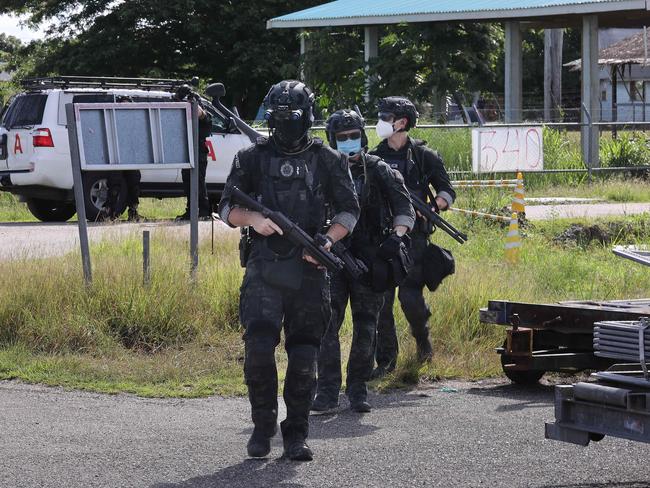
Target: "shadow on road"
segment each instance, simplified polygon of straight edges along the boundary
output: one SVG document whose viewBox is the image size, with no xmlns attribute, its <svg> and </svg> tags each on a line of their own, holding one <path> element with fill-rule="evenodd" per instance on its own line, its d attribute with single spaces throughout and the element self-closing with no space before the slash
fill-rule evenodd
<svg viewBox="0 0 650 488">
<path fill-rule="evenodd" d="M 467 394 L 481 396 L 497 397 L 503 399 L 514 400 L 518 403 L 501 405 L 495 410 L 498 412 L 517 411 L 532 408 L 545 408 L 554 403 L 554 385 L 539 385 L 526 386 L 510 384 L 489 387 L 471 388 L 467 390 Z"/>
<path fill-rule="evenodd" d="M 301 484 L 288 481 L 295 476 L 297 463 L 279 458 L 274 460 L 262 459 L 258 460 L 248 459 L 235 465 L 227 467 L 211 475 L 200 476 L 176 483 L 159 483 L 151 486 L 151 488 L 220 488 L 224 487 L 233 488 L 239 487 L 244 488 L 266 488 L 270 487 L 289 488 L 306 488 Z"/>
<path fill-rule="evenodd" d="M 319 439 L 336 439 L 357 438 L 370 435 L 380 428 L 370 424 L 365 424 L 360 421 L 364 418 L 363 414 L 356 413 L 346 409 L 347 410 L 338 410 L 330 414 L 311 415 L 310 420 L 310 438 Z"/>
<path fill-rule="evenodd" d="M 625 482 L 617 482 L 597 483 L 589 482 L 585 483 L 569 484 L 563 484 L 543 485 L 537 488 L 648 488 L 649 485 L 647 481 L 629 481 Z"/>
</svg>

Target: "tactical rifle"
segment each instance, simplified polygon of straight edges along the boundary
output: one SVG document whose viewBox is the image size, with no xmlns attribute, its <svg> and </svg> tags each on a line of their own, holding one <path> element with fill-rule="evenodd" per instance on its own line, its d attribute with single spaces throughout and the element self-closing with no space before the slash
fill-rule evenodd
<svg viewBox="0 0 650 488">
<path fill-rule="evenodd" d="M 283 232 L 282 236 L 295 245 L 301 247 L 319 263 L 331 272 L 337 272 L 341 271 L 345 268 L 345 264 L 341 259 L 317 244 L 314 239 L 282 213 L 278 211 L 272 211 L 235 186 L 232 189 L 232 195 L 233 199 L 252 211 L 258 212 L 276 224 Z"/>
<path fill-rule="evenodd" d="M 355 281 L 359 281 L 366 276 L 369 270 L 363 261 L 355 257 L 352 253 L 341 241 L 337 241 L 332 247 L 331 250 L 333 254 L 341 259 L 344 265 L 344 267 L 349 276 Z"/>
<path fill-rule="evenodd" d="M 461 244 L 465 243 L 468 239 L 467 235 L 458 230 L 445 220 L 432 209 L 430 205 L 425 202 L 412 192 L 411 195 L 412 204 L 415 210 L 419 212 L 422 216 L 432 223 L 435 227 L 439 228 L 445 232 L 454 239 Z"/>
</svg>

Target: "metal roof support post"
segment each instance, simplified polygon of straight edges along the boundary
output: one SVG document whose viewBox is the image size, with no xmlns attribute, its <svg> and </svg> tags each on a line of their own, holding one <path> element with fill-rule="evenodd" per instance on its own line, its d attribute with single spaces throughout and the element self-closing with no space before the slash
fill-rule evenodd
<svg viewBox="0 0 650 488">
<path fill-rule="evenodd" d="M 521 121 L 522 115 L 522 83 L 523 78 L 522 67 L 522 45 L 521 26 L 519 21 L 507 21 L 505 24 L 505 123 L 517 123 Z"/>
<path fill-rule="evenodd" d="M 364 97 L 366 102 L 370 102 L 370 86 L 372 81 L 370 75 L 368 74 L 369 66 L 371 59 L 378 57 L 378 53 L 379 35 L 377 26 L 366 26 L 364 29 L 364 59 L 366 74 L 366 83 Z"/>
<path fill-rule="evenodd" d="M 551 121 L 559 121 L 561 105 L 562 89 L 562 65 L 563 29 L 545 29 L 544 58 L 544 120 L 548 122 Z"/>
<path fill-rule="evenodd" d="M 582 112 L 582 124 L 589 124 L 589 117 L 593 123 L 600 122 L 600 105 L 598 52 L 598 15 L 584 15 L 583 20 L 582 43 L 582 102 L 588 113 Z M 583 160 L 588 168 L 600 168 L 599 155 L 599 127 L 583 126 L 581 132 Z"/>
<path fill-rule="evenodd" d="M 310 46 L 309 45 L 308 32 L 304 29 L 300 29 L 299 37 L 300 41 L 300 80 L 304 82 L 306 81 L 305 76 L 305 72 L 304 67 L 305 63 L 304 58 L 305 55 L 308 51 Z"/>
</svg>

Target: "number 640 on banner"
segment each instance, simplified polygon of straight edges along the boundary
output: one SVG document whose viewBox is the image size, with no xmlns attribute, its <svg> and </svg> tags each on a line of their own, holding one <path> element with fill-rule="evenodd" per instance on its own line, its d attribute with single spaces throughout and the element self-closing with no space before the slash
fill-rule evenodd
<svg viewBox="0 0 650 488">
<path fill-rule="evenodd" d="M 529 171 L 543 170 L 543 129 L 539 127 L 483 127 L 472 130 L 473 172 L 478 173 L 483 173 Z"/>
</svg>

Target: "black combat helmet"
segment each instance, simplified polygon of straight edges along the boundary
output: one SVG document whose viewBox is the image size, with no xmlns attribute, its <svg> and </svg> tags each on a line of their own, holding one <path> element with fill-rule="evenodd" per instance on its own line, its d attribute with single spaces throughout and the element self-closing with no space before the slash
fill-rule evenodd
<svg viewBox="0 0 650 488">
<path fill-rule="evenodd" d="M 385 97 L 387 98 L 380 99 L 378 103 L 378 108 L 379 116 L 381 119 L 383 114 L 391 114 L 395 116 L 395 119 L 407 118 L 408 122 L 406 128 L 408 130 L 416 126 L 419 115 L 416 108 L 412 102 L 406 98 L 402 97 Z"/>
<path fill-rule="evenodd" d="M 341 109 L 332 114 L 326 121 L 325 125 L 328 142 L 332 148 L 337 149 L 335 134 L 339 132 L 357 129 L 361 131 L 361 148 L 367 148 L 368 144 L 368 140 L 365 131 L 365 121 L 359 112 L 347 109 Z"/>
<path fill-rule="evenodd" d="M 307 132 L 314 122 L 313 109 L 315 97 L 311 90 L 302 82 L 295 80 L 284 80 L 272 86 L 264 100 L 265 113 L 264 117 L 267 121 L 276 142 L 286 149 L 293 150 L 302 146 L 306 140 Z"/>
</svg>

